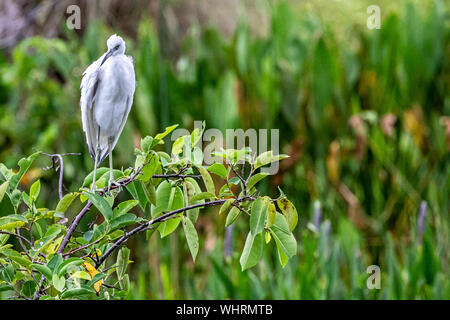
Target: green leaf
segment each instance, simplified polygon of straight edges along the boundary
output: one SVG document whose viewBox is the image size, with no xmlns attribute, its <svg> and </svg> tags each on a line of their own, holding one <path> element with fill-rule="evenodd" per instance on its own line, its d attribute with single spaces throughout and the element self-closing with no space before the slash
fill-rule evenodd
<svg viewBox="0 0 450 320">
<path fill-rule="evenodd" d="M 267 228 L 271 227 L 275 223 L 276 217 L 276 209 L 275 205 L 273 201 L 269 200 L 269 205 L 267 214 L 266 225 Z"/>
<path fill-rule="evenodd" d="M 54 255 L 47 264 L 47 265 L 52 271 L 52 273 L 55 273 L 58 268 L 63 261 L 63 259 L 61 255 L 59 254 L 55 255 Z"/>
<path fill-rule="evenodd" d="M 0 284 L 0 292 L 8 291 L 12 291 L 13 289 L 14 288 L 10 285 L 6 284 Z"/>
<path fill-rule="evenodd" d="M 194 147 L 192 151 L 190 159 L 191 163 L 195 166 L 201 166 L 202 164 L 204 159 L 204 155 L 201 149 L 197 147 Z"/>
<path fill-rule="evenodd" d="M 7 266 L 6 266 L 3 271 L 3 279 L 7 281 L 8 283 L 12 283 L 14 280 L 15 274 L 15 270 L 13 265 L 11 264 Z"/>
<path fill-rule="evenodd" d="M 7 216 L 15 213 L 16 212 L 14 206 L 10 197 L 7 192 L 6 194 L 5 192 L 3 199 L 0 203 L 0 217 L 3 216 Z"/>
<path fill-rule="evenodd" d="M 82 186 L 83 187 L 90 187 L 93 182 L 93 177 L 94 171 L 93 171 L 88 174 L 88 175 L 84 180 Z M 107 172 L 109 172 L 109 168 L 105 167 L 101 167 L 96 169 L 96 181 Z"/>
<path fill-rule="evenodd" d="M 69 193 L 65 195 L 64 196 L 58 203 L 55 210 L 57 212 L 65 212 L 72 202 L 79 194 L 80 193 L 74 192 L 73 193 Z"/>
<path fill-rule="evenodd" d="M 107 274 L 103 273 L 99 273 L 95 274 L 93 278 L 87 283 L 88 286 L 92 286 L 97 282 L 107 277 Z"/>
<path fill-rule="evenodd" d="M 143 152 L 147 153 L 151 150 L 153 141 L 154 140 L 153 137 L 149 136 L 147 136 L 143 138 L 142 137 L 140 145 Z"/>
<path fill-rule="evenodd" d="M 196 200 L 194 199 L 196 195 L 201 193 L 201 190 L 197 182 L 192 178 L 189 177 L 185 179 L 185 188 L 187 195 L 187 203 L 191 205 L 204 203 L 203 199 Z M 195 209 L 187 210 L 186 214 L 192 222 L 192 224 L 196 222 L 199 214 L 200 208 L 193 208 Z"/>
<path fill-rule="evenodd" d="M 73 273 L 70 277 L 70 278 L 74 278 L 86 280 L 90 281 L 91 279 L 91 278 L 90 274 L 86 271 L 81 270 Z"/>
<path fill-rule="evenodd" d="M 215 163 L 213 164 L 207 168 L 208 171 L 213 173 L 225 179 L 226 177 L 227 179 L 228 174 L 227 170 L 223 164 L 217 163 Z"/>
<path fill-rule="evenodd" d="M 0 217 L 0 230 L 4 230 L 8 229 L 19 228 L 23 226 L 24 224 L 28 222 L 26 218 L 22 216 L 15 214 L 11 214 L 11 215 Z"/>
<path fill-rule="evenodd" d="M 108 186 L 108 184 L 110 177 L 111 173 L 110 170 L 108 170 L 96 180 L 96 187 L 99 188 L 104 188 Z M 121 179 L 124 176 L 122 171 L 115 169 L 114 168 L 112 172 L 113 178 L 116 182 L 117 181 Z"/>
<path fill-rule="evenodd" d="M 156 206 L 152 205 L 151 208 L 151 214 L 152 218 L 156 218 L 160 216 L 163 212 L 171 211 L 169 205 L 171 205 L 171 203 L 169 203 L 171 195 L 172 187 L 171 183 L 167 181 L 162 181 L 164 182 L 161 182 L 156 190 L 156 194 L 158 201 Z M 172 196 L 172 204 L 173 202 L 173 194 Z"/>
<path fill-rule="evenodd" d="M 289 260 L 289 258 L 284 252 L 282 247 L 281 246 L 280 242 L 276 240 L 276 238 L 275 237 L 275 241 L 277 248 L 278 256 L 282 267 L 286 267 L 285 266 Z M 273 234 L 273 233 L 271 229 L 271 234 Z"/>
<path fill-rule="evenodd" d="M 26 193 L 22 193 L 20 190 L 16 189 L 12 191 L 10 195 L 11 197 L 11 202 L 16 209 L 22 201 L 22 194 L 24 194 Z"/>
<path fill-rule="evenodd" d="M 163 133 L 160 133 L 155 136 L 155 140 L 157 139 L 161 140 L 170 133 L 177 127 L 179 126 L 177 125 L 172 125 L 174 126 L 167 127 Z"/>
<path fill-rule="evenodd" d="M 26 158 L 22 158 L 18 163 L 19 167 L 19 171 L 11 177 L 10 182 L 10 190 L 12 190 L 16 189 L 19 183 L 23 176 L 27 171 L 30 167 L 34 160 L 41 152 L 37 152 L 33 154 Z"/>
<path fill-rule="evenodd" d="M 230 199 L 228 199 L 221 207 L 219 211 L 219 214 L 228 214 L 232 207 L 232 203 L 236 200 L 232 198 Z"/>
<path fill-rule="evenodd" d="M 25 223 L 24 222 L 15 220 L 11 221 L 5 221 L 1 219 L 0 220 L 0 230 L 5 230 L 9 229 L 18 228 L 22 227 Z"/>
<path fill-rule="evenodd" d="M 273 162 L 281 160 L 289 157 L 288 155 L 282 154 L 277 155 L 273 155 L 273 153 L 271 150 L 261 154 L 258 156 L 254 165 L 254 170 L 256 170 L 258 168 Z"/>
<path fill-rule="evenodd" d="M 201 131 L 199 128 L 194 128 L 194 129 L 191 134 L 191 144 L 194 148 L 196 144 L 197 144 L 201 137 L 205 129 L 205 123 L 203 120 L 202 127 Z"/>
<path fill-rule="evenodd" d="M 35 282 L 33 280 L 29 280 L 25 282 L 24 283 L 22 287 L 22 291 L 21 289 L 22 294 L 28 297 L 32 297 L 34 294 L 37 286 Z"/>
<path fill-rule="evenodd" d="M 252 206 L 250 220 L 250 232 L 254 235 L 261 233 L 264 229 L 267 213 L 269 204 L 269 200 L 268 197 L 261 197 L 257 199 L 256 199 L 253 204 Z"/>
<path fill-rule="evenodd" d="M 85 262 L 81 258 L 73 257 L 70 258 L 64 261 L 58 266 L 57 271 L 58 269 L 57 273 L 59 276 L 63 276 L 68 270 L 71 267 L 76 267 L 81 265 Z"/>
<path fill-rule="evenodd" d="M 133 197 L 134 199 L 139 201 L 139 204 L 143 211 L 144 210 L 145 210 L 148 200 L 146 191 L 144 189 L 145 187 L 143 182 L 138 180 L 130 183 L 126 186 L 127 189 Z"/>
<path fill-rule="evenodd" d="M 123 279 L 121 278 L 125 275 L 129 260 L 130 252 L 129 248 L 123 247 L 122 247 L 119 252 L 117 256 L 116 265 L 116 271 L 118 279 Z"/>
<path fill-rule="evenodd" d="M 151 179 L 153 175 L 157 174 L 158 170 L 160 169 L 161 165 L 158 154 L 157 153 L 153 153 L 153 154 L 146 156 L 148 157 L 144 160 L 142 164 L 143 164 L 150 159 L 150 160 L 143 168 L 139 177 L 139 180 L 146 182 L 150 180 Z"/>
<path fill-rule="evenodd" d="M 203 192 L 199 193 L 194 196 L 189 200 L 189 204 L 195 204 L 197 201 L 207 199 L 215 198 L 215 195 L 213 193 L 207 192 Z"/>
<path fill-rule="evenodd" d="M 78 297 L 90 294 L 95 294 L 95 290 L 91 288 L 90 289 L 86 287 L 82 287 L 80 288 L 76 288 L 67 290 L 62 293 L 60 297 L 62 299 L 67 299 L 75 297 Z"/>
<path fill-rule="evenodd" d="M 201 175 L 204 182 L 206 188 L 208 192 L 214 195 L 215 195 L 215 189 L 213 181 L 209 173 L 206 169 L 201 166 L 199 166 L 197 167 Z"/>
<path fill-rule="evenodd" d="M 277 204 L 284 216 L 285 216 L 289 226 L 289 230 L 292 231 L 295 227 L 297 224 L 298 220 L 298 216 L 297 211 L 293 204 L 292 204 L 287 198 L 283 197 L 277 200 Z"/>
<path fill-rule="evenodd" d="M 47 249 L 52 243 L 52 242 L 62 230 L 63 226 L 56 224 L 51 226 L 50 226 L 43 238 L 40 239 L 35 241 L 34 251 L 33 249 L 31 253 L 32 257 L 37 257 L 38 254 L 43 251 Z"/>
<path fill-rule="evenodd" d="M 172 149 L 172 154 L 177 155 L 181 153 L 183 149 L 184 143 L 184 136 L 180 136 L 182 137 L 177 138 L 173 144 Z"/>
<path fill-rule="evenodd" d="M 250 231 L 247 236 L 243 251 L 240 258 L 240 264 L 243 271 L 257 264 L 260 259 L 262 255 L 264 242 L 264 237 L 262 233 L 255 235 L 254 236 Z"/>
<path fill-rule="evenodd" d="M 32 268 L 33 267 L 39 272 L 43 275 L 45 276 L 45 277 L 48 281 L 52 281 L 52 271 L 47 266 L 38 264 L 31 264 Z"/>
<path fill-rule="evenodd" d="M 34 182 L 30 188 L 30 197 L 32 201 L 36 201 L 39 195 L 40 191 L 40 181 L 38 178 L 38 180 Z"/>
<path fill-rule="evenodd" d="M 281 258 L 284 258 L 281 253 L 290 258 L 296 254 L 297 250 L 297 243 L 289 228 L 288 224 L 284 216 L 280 213 L 276 213 L 276 219 L 274 225 L 270 229 L 271 233 L 277 244 L 278 250 L 282 252 L 279 253 L 280 257 L 280 261 L 285 264 L 285 261 Z"/>
<path fill-rule="evenodd" d="M 0 179 L 7 181 L 11 180 L 10 179 L 14 174 L 13 170 L 8 168 L 2 163 L 0 163 Z"/>
<path fill-rule="evenodd" d="M 56 290 L 57 290 L 60 292 L 64 289 L 66 284 L 65 278 L 66 277 L 62 276 L 61 277 L 56 274 L 53 274 L 52 281 L 52 283 Z"/>
<path fill-rule="evenodd" d="M 156 218 L 165 213 L 179 209 L 184 206 L 184 201 L 183 194 L 180 188 L 175 186 L 172 186 L 170 182 L 166 181 L 161 182 L 156 191 L 158 201 L 157 206 L 151 206 L 151 212 L 152 218 Z M 182 219 L 178 216 L 163 222 L 158 226 L 158 230 L 163 238 L 164 237 L 171 233 L 176 229 Z"/>
<path fill-rule="evenodd" d="M 83 193 L 93 204 L 101 213 L 104 216 L 105 220 L 109 222 L 113 215 L 113 212 L 111 207 L 107 201 L 103 198 L 97 194 L 84 191 Z"/>
<path fill-rule="evenodd" d="M 140 203 L 136 200 L 130 200 L 122 202 L 115 207 L 113 211 L 113 217 L 116 218 L 122 215 L 127 213 L 133 208 Z"/>
<path fill-rule="evenodd" d="M 197 128 L 196 128 L 192 131 L 191 136 L 191 145 L 194 146 L 195 146 L 195 144 L 199 141 L 200 137 L 200 130 Z"/>
<path fill-rule="evenodd" d="M 9 181 L 7 181 L 3 182 L 0 186 L 0 204 L 2 201 L 4 196 L 9 185 Z"/>
<path fill-rule="evenodd" d="M 269 173 L 263 172 L 256 174 L 251 176 L 247 185 L 247 190 L 249 190 L 257 183 L 264 178 L 269 175 Z"/>
<path fill-rule="evenodd" d="M 225 150 L 223 149 L 219 152 L 216 151 L 211 153 L 214 156 L 220 156 L 227 160 L 230 163 L 234 164 L 238 162 L 248 161 L 250 158 L 251 149 L 247 147 L 239 150 L 233 149 L 227 149 Z"/>
<path fill-rule="evenodd" d="M 122 279 L 121 279 L 119 283 L 120 283 L 121 288 L 125 291 L 129 291 L 130 286 L 130 282 L 128 274 L 125 274 Z"/>
<path fill-rule="evenodd" d="M 160 231 L 161 238 L 163 238 L 175 231 L 179 224 L 181 220 L 181 219 L 180 215 L 177 215 L 177 217 L 169 219 L 169 220 L 162 222 L 158 228 L 159 233 Z"/>
<path fill-rule="evenodd" d="M 240 214 L 241 212 L 237 207 L 233 206 L 227 216 L 226 220 L 225 227 L 227 227 L 233 223 L 237 218 Z"/>
<path fill-rule="evenodd" d="M 195 261 L 198 252 L 199 246 L 199 241 L 196 229 L 190 219 L 184 216 L 183 215 L 181 219 L 188 246 L 190 251 L 193 259 Z"/>
<path fill-rule="evenodd" d="M 137 218 L 136 215 L 135 215 L 131 213 L 127 213 L 115 218 L 113 218 L 110 222 L 110 231 L 112 231 L 116 229 L 122 228 L 135 223 Z"/>
<path fill-rule="evenodd" d="M 268 243 L 271 241 L 271 236 L 270 231 L 266 231 L 265 234 L 265 242 Z"/>
<path fill-rule="evenodd" d="M 146 184 L 148 196 L 149 200 L 151 204 L 156 205 L 157 203 L 156 190 L 154 184 L 151 182 L 150 182 Z"/>
</svg>

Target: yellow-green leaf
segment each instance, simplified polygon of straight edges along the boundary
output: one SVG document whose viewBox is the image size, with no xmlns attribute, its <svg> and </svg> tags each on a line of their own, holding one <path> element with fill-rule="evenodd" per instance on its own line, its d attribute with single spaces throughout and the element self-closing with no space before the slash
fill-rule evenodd
<svg viewBox="0 0 450 320">
<path fill-rule="evenodd" d="M 253 235 L 256 235 L 262 232 L 264 229 L 268 208 L 270 200 L 268 197 L 261 197 L 257 199 L 256 199 L 253 204 L 252 206 L 250 220 L 250 230 Z"/>
<path fill-rule="evenodd" d="M 64 196 L 58 203 L 55 210 L 57 212 L 65 212 L 72 202 L 79 194 L 80 193 L 74 192 L 73 193 L 69 193 L 65 195 Z"/>
<path fill-rule="evenodd" d="M 38 180 L 34 182 L 30 188 L 30 197 L 32 201 L 36 201 L 39 195 L 40 191 L 40 181 L 38 178 Z"/>
<path fill-rule="evenodd" d="M 4 196 L 9 185 L 9 181 L 6 181 L 0 185 L 0 204 L 2 201 Z"/>
<path fill-rule="evenodd" d="M 240 262 L 242 271 L 251 267 L 257 264 L 260 259 L 262 255 L 264 242 L 264 237 L 262 233 L 255 235 L 254 236 L 250 231 L 247 236 L 243 251 L 240 258 Z"/>
<path fill-rule="evenodd" d="M 256 170 L 258 168 L 273 162 L 281 160 L 289 157 L 289 156 L 284 154 L 274 155 L 273 154 L 272 150 L 271 150 L 261 154 L 258 156 L 254 165 L 254 170 Z"/>
<path fill-rule="evenodd" d="M 290 231 L 294 229 L 297 224 L 298 220 L 298 215 L 297 211 L 295 207 L 287 198 L 283 197 L 277 200 L 277 204 L 283 214 L 286 218 Z"/>
<path fill-rule="evenodd" d="M 236 220 L 240 213 L 240 211 L 237 207 L 233 206 L 229 212 L 226 219 L 225 227 L 227 227 L 233 223 Z"/>
<path fill-rule="evenodd" d="M 196 229 L 190 219 L 184 216 L 183 215 L 181 219 L 188 246 L 190 251 L 193 259 L 195 261 L 198 252 L 199 246 L 199 241 Z"/>
<path fill-rule="evenodd" d="M 201 166 L 199 166 L 197 167 L 201 175 L 204 182 L 206 188 L 208 192 L 215 195 L 215 187 L 212 179 L 209 173 L 206 169 Z"/>
<path fill-rule="evenodd" d="M 219 214 L 228 214 L 232 207 L 232 203 L 236 200 L 232 198 L 230 199 L 228 199 L 221 207 L 219 211 Z"/>
</svg>

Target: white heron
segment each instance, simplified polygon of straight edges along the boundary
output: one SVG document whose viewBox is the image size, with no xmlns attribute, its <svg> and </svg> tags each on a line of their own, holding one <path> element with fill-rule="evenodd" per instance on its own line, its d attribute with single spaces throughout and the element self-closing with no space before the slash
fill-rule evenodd
<svg viewBox="0 0 450 320">
<path fill-rule="evenodd" d="M 85 133 L 90 155 L 94 162 L 93 182 L 91 192 L 95 191 L 97 166 L 109 155 L 110 175 L 108 185 L 108 193 L 112 184 L 116 184 L 113 174 L 112 152 L 119 138 L 128 117 L 133 101 L 136 84 L 135 75 L 132 57 L 125 55 L 126 44 L 120 36 L 112 35 L 107 41 L 108 51 L 86 69 L 81 82 L 81 97 L 80 102 L 82 117 L 82 126 Z"/>
</svg>

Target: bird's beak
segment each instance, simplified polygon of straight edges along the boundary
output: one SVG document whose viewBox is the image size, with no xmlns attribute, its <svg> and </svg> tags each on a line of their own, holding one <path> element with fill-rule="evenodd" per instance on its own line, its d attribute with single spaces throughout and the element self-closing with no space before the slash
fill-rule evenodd
<svg viewBox="0 0 450 320">
<path fill-rule="evenodd" d="M 113 51 L 111 50 L 109 50 L 105 55 L 103 59 L 103 61 L 102 61 L 100 66 L 103 65 L 104 62 L 112 55 Z"/>
</svg>

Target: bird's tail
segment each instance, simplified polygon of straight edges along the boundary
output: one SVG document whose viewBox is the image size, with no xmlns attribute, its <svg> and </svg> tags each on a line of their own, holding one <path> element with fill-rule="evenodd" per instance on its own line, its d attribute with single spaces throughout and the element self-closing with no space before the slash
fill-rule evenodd
<svg viewBox="0 0 450 320">
<path fill-rule="evenodd" d="M 100 129 L 99 128 L 100 133 L 93 139 L 92 138 L 92 142 L 94 142 L 89 145 L 89 151 L 91 158 L 99 164 L 106 158 L 109 153 L 109 137 L 103 134 L 102 133 Z"/>
<path fill-rule="evenodd" d="M 96 173 L 98 165 L 107 157 L 110 151 L 109 137 L 103 134 L 99 126 L 98 128 L 97 135 L 94 137 L 90 137 L 93 143 L 89 144 L 89 152 L 91 157 L 94 161 L 94 165 L 93 182 L 91 188 L 91 192 L 94 192 L 96 185 Z"/>
</svg>

